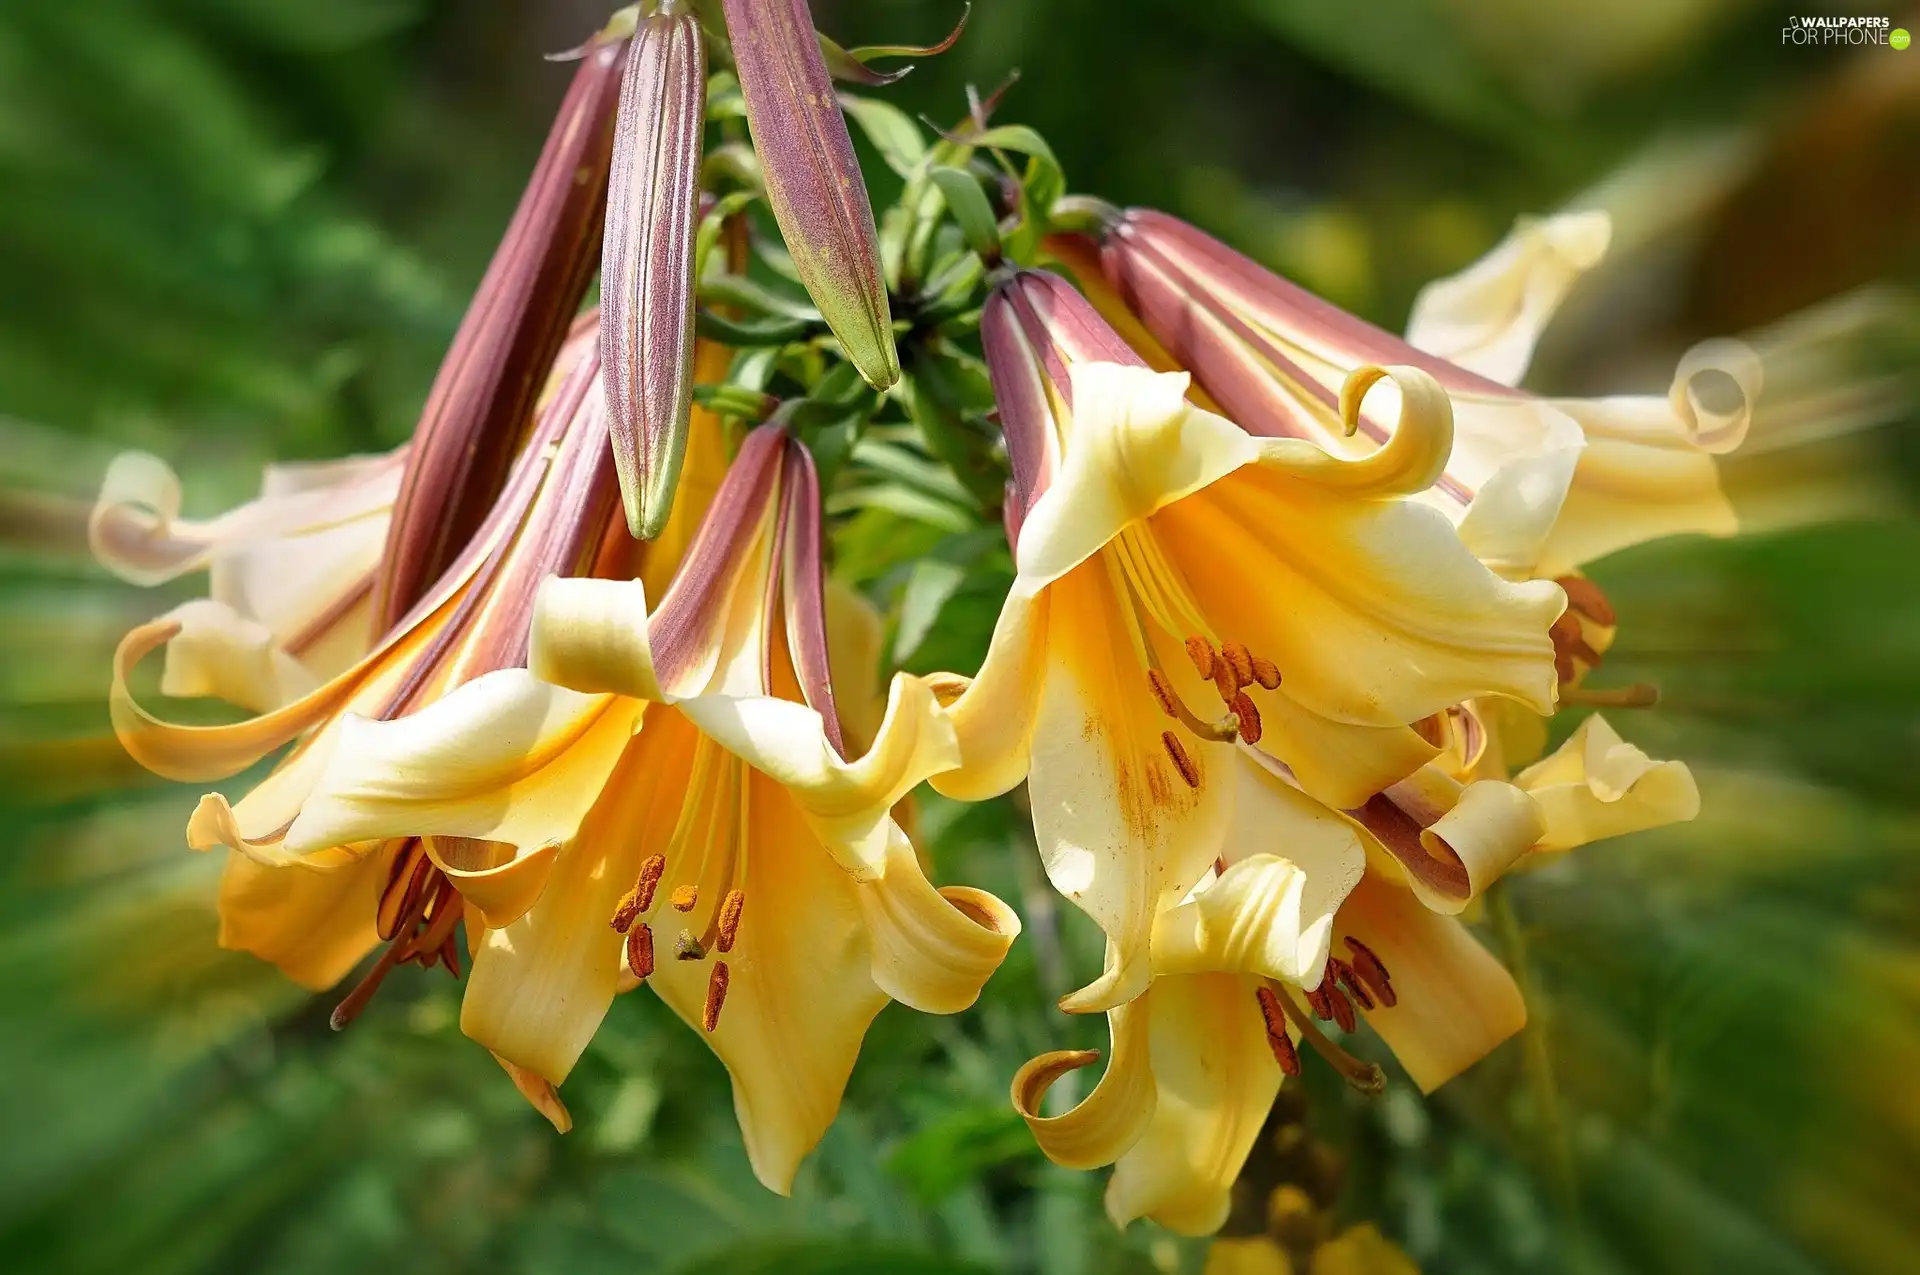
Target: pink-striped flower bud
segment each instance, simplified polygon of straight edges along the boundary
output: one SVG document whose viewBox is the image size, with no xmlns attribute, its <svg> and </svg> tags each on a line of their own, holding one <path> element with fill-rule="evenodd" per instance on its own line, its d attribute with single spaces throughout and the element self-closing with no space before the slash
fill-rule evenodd
<svg viewBox="0 0 1920 1275">
<path fill-rule="evenodd" d="M 873 386 L 884 390 L 897 382 L 900 373 L 874 218 L 849 137 L 805 0 L 724 0 L 725 16 L 753 140 L 763 166 L 769 200 L 799 277 L 850 360 Z"/>
<path fill-rule="evenodd" d="M 701 146 L 705 104 L 705 52 L 697 19 L 681 5 L 669 4 L 637 25 L 621 89 L 613 151 L 602 267 L 602 348 L 612 445 L 628 527 L 636 538 L 651 539 L 666 525 L 685 451 L 691 401 L 694 324 L 694 269 Z"/>
</svg>

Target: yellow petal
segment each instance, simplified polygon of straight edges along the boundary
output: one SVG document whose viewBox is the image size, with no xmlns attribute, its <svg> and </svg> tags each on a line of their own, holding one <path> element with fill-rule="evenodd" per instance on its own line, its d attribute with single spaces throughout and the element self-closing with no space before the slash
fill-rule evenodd
<svg viewBox="0 0 1920 1275">
<path fill-rule="evenodd" d="M 857 754 L 872 746 L 887 708 L 880 687 L 886 623 L 878 610 L 860 591 L 835 575 L 827 577 L 824 587 L 824 615 L 835 704 L 849 752 Z"/>
<path fill-rule="evenodd" d="M 549 1121 L 557 1132 L 564 1134 L 572 1129 L 572 1116 L 552 1084 L 534 1072 L 494 1053 L 495 1059 L 507 1073 L 522 1096 Z"/>
<path fill-rule="evenodd" d="M 298 700 L 319 686 L 313 674 L 278 646 L 273 630 L 209 599 L 185 603 L 163 618 L 179 624 L 179 630 L 167 643 L 160 689 L 163 695 L 177 698 L 212 697 L 255 712 L 266 712 Z"/>
<path fill-rule="evenodd" d="M 986 980 L 998 968 L 1021 928 L 1017 915 L 993 894 L 966 887 L 935 889 L 922 872 L 912 845 L 896 826 L 891 831 L 884 876 L 859 888 L 858 898 L 873 950 L 871 974 L 876 985 L 893 999 L 922 1012 L 945 1014 L 960 1012 L 973 1004 Z"/>
<path fill-rule="evenodd" d="M 556 577 L 545 580 L 537 595 L 530 637 L 529 669 L 537 679 L 586 694 L 609 693 L 656 701 L 666 699 L 655 675 L 649 632 L 645 586 L 638 580 L 622 581 Z"/>
<path fill-rule="evenodd" d="M 1453 413 L 1451 400 L 1431 374 L 1409 366 L 1363 365 L 1353 370 L 1342 383 L 1339 395 L 1340 418 L 1349 432 L 1357 426 L 1363 402 L 1376 385 L 1389 380 L 1398 400 L 1395 424 L 1384 443 L 1370 453 L 1352 458 L 1339 458 L 1307 443 L 1278 439 L 1268 448 L 1267 462 L 1315 479 L 1325 486 L 1374 496 L 1413 495 L 1435 484 L 1446 467 L 1453 443 Z"/>
<path fill-rule="evenodd" d="M 616 992 L 624 958 L 624 939 L 609 923 L 621 898 L 634 883 L 641 862 L 670 836 L 687 784 L 695 733 L 670 713 L 648 721 L 602 787 L 575 837 L 561 847 L 541 897 L 525 915 L 505 927 L 487 930 L 475 957 L 462 1009 L 462 1031 L 504 1058 L 556 1084 L 563 1081 L 594 1034 Z"/>
<path fill-rule="evenodd" d="M 1456 919 L 1430 911 L 1408 890 L 1369 872 L 1349 897 L 1337 920 L 1336 938 L 1353 937 L 1371 949 L 1388 971 L 1397 1000 L 1395 1007 L 1360 1011 L 1424 1093 L 1430 1092 L 1482 1058 L 1526 1025 L 1526 1008 L 1510 975 Z"/>
<path fill-rule="evenodd" d="M 1055 580 L 1092 556 L 1123 528 L 1255 461 L 1261 444 L 1227 420 L 1193 408 L 1185 400 L 1188 376 L 1101 363 L 1072 364 L 1073 409 L 1061 469 L 1021 525 L 1016 556 L 1020 577 L 1038 585 Z"/>
<path fill-rule="evenodd" d="M 1150 1021 L 1151 1061 L 1158 1102 L 1146 1131 L 1118 1161 L 1106 1193 L 1107 1212 L 1119 1226 L 1142 1215 L 1180 1234 L 1201 1235 L 1217 1231 L 1229 1213 L 1231 1189 L 1282 1083 L 1255 994 L 1254 979 L 1214 974 L 1159 979 L 1144 999 Z"/>
<path fill-rule="evenodd" d="M 357 863 L 383 844 L 379 839 L 349 844 L 330 844 L 302 854 L 287 849 L 284 839 L 285 820 L 276 818 L 276 799 L 287 795 L 297 802 L 298 784 L 284 785 L 290 771 L 283 767 L 234 808 L 220 793 L 204 794 L 189 819 L 186 832 L 189 847 L 198 851 L 224 846 L 264 867 L 298 869 L 324 874 Z"/>
<path fill-rule="evenodd" d="M 1512 583 L 1500 580 L 1466 551 L 1443 515 L 1407 501 L 1364 499 L 1295 477 L 1279 466 L 1248 467 L 1154 516 L 1153 531 L 1190 584 L 1199 607 L 1220 634 L 1275 662 L 1284 679 L 1277 693 L 1334 722 L 1380 727 L 1404 726 L 1477 694 L 1503 694 L 1550 712 L 1557 687 L 1547 629 L 1565 605 L 1559 587 L 1546 582 Z"/>
<path fill-rule="evenodd" d="M 961 756 L 961 766 L 931 777 L 931 784 L 939 793 L 958 800 L 978 801 L 1002 794 L 1027 776 L 1033 723 L 1046 663 L 1047 592 L 1016 580 L 1001 611 L 983 665 L 961 695 L 947 708 Z"/>
<path fill-rule="evenodd" d="M 1266 692 L 1256 686 L 1247 689 L 1262 716 L 1264 734 L 1257 747 L 1261 754 L 1282 761 L 1306 793 L 1328 806 L 1344 810 L 1363 805 L 1371 796 L 1413 773 L 1437 754 L 1435 747 L 1409 726 L 1361 726 L 1330 720 L 1300 705 L 1284 692 Z"/>
<path fill-rule="evenodd" d="M 322 991 L 343 979 L 378 942 L 375 921 L 378 903 L 391 871 L 391 847 L 384 853 L 370 855 L 336 872 L 313 872 L 300 867 L 266 867 L 238 853 L 229 856 L 218 894 L 220 948 L 249 952 L 278 966 L 288 978 L 313 991 Z"/>
<path fill-rule="evenodd" d="M 1593 715 L 1554 753 L 1521 773 L 1514 782 L 1533 796 L 1544 816 L 1543 849 L 1560 850 L 1613 836 L 1692 819 L 1699 813 L 1699 794 L 1690 772 L 1682 762 L 1656 760 L 1623 739 L 1598 715 Z"/>
<path fill-rule="evenodd" d="M 1463 786 L 1431 766 L 1412 779 L 1396 786 L 1389 795 L 1396 804 L 1422 826 L 1417 841 L 1426 861 L 1407 862 L 1405 845 L 1392 847 L 1406 869 L 1410 886 L 1423 905 L 1448 915 L 1458 915 L 1540 841 L 1546 831 L 1542 810 L 1532 797 L 1512 784 L 1488 779 Z"/>
<path fill-rule="evenodd" d="M 834 1118 L 865 1031 L 888 997 L 872 981 L 874 959 L 856 893 L 864 888 L 842 871 L 820 845 L 798 807 L 777 783 L 749 773 L 744 909 L 733 951 L 698 961 L 674 960 L 672 934 L 656 938 L 657 966 L 650 984 L 683 1020 L 699 1032 L 714 960 L 726 961 L 731 977 L 715 1032 L 702 1034 L 733 1077 L 735 1108 L 757 1178 L 772 1191 L 787 1194 L 798 1166 Z"/>
<path fill-rule="evenodd" d="M 1214 972 L 1263 975 L 1298 985 L 1316 983 L 1327 957 L 1337 908 L 1363 874 L 1366 859 L 1358 835 L 1345 819 L 1305 796 L 1249 758 L 1234 766 L 1238 776 L 1235 806 L 1228 844 L 1237 858 L 1218 879 L 1197 889 L 1189 900 L 1162 912 L 1154 923 L 1151 961 L 1156 975 Z"/>
<path fill-rule="evenodd" d="M 1042 1152 L 1052 1161 L 1069 1169 L 1091 1169 L 1114 1162 L 1141 1139 L 1153 1117 L 1157 1095 L 1151 1066 L 1148 994 L 1109 1012 L 1110 1056 L 1105 1073 L 1090 1093 L 1070 1110 L 1055 1116 L 1041 1116 L 1041 1103 L 1048 1089 L 1061 1077 L 1100 1060 L 1098 1050 L 1055 1051 L 1032 1058 L 1017 1071 L 1010 1086 L 1013 1105 L 1029 1126 Z"/>
<path fill-rule="evenodd" d="M 560 845 L 552 843 L 517 852 L 513 845 L 470 838 L 433 836 L 423 839 L 427 855 L 460 892 L 465 903 L 478 912 L 481 922 L 490 929 L 502 928 L 521 918 L 536 902 L 547 884 Z"/>
<path fill-rule="evenodd" d="M 860 880 L 871 880 L 885 871 L 892 805 L 929 776 L 954 767 L 961 760 L 954 729 L 927 681 L 899 673 L 891 685 L 887 709 L 871 749 L 851 762 L 842 759 L 828 740 L 821 715 L 805 705 L 773 696 L 704 695 L 678 701 L 676 708 L 721 746 L 787 787 L 813 826 L 816 836 L 843 868 Z"/>
<path fill-rule="evenodd" d="M 1562 575 L 1618 549 L 1669 535 L 1692 533 L 1725 536 L 1737 531 L 1738 522 L 1721 488 L 1715 458 L 1686 439 L 1668 401 L 1651 397 L 1621 397 L 1590 400 L 1558 400 L 1555 405 L 1576 419 L 1587 438 L 1568 497 L 1537 567 L 1541 575 Z"/>
<path fill-rule="evenodd" d="M 1521 217 L 1507 237 L 1490 252 L 1458 274 L 1428 284 L 1415 299 L 1405 336 L 1410 345 L 1502 384 L 1517 385 L 1524 374 L 1541 331 L 1582 274 L 1597 265 L 1606 252 L 1611 235 L 1611 220 L 1604 211 L 1581 211 L 1538 219 Z"/>
<path fill-rule="evenodd" d="M 522 669 L 507 669 L 480 676 L 418 712 L 386 722 L 347 717 L 339 726 L 339 743 L 287 833 L 287 847 L 299 852 L 375 837 L 440 835 L 479 838 L 532 848 L 572 838 L 640 721 L 641 703 L 603 695 L 585 695 L 541 682 Z"/>
<path fill-rule="evenodd" d="M 1094 560 L 1050 586 L 1050 617 L 1044 681 L 1032 739 L 1028 791 L 1039 854 L 1053 886 L 1096 920 L 1110 940 L 1107 968 L 1098 980 L 1061 1001 L 1070 1012 L 1102 1011 L 1140 994 L 1151 975 L 1147 951 L 1155 913 L 1184 896 L 1220 854 L 1235 793 L 1232 747 L 1186 737 L 1183 746 L 1196 768 L 1199 787 L 1189 786 L 1171 759 L 1161 736 L 1171 725 L 1154 702 L 1102 563 Z"/>
<path fill-rule="evenodd" d="M 1573 417 L 1555 404 L 1524 396 L 1500 398 L 1455 392 L 1455 445 L 1446 469 L 1451 478 L 1473 494 L 1463 511 L 1456 491 L 1441 485 L 1422 500 L 1454 518 L 1462 542 L 1475 556 L 1504 577 L 1519 578 L 1541 575 L 1537 565 L 1565 506 L 1587 440 Z"/>
</svg>

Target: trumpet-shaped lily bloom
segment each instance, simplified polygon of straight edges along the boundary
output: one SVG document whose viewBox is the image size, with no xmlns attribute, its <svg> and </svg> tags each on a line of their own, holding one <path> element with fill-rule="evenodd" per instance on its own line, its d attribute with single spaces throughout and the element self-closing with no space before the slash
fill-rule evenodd
<svg viewBox="0 0 1920 1275">
<path fill-rule="evenodd" d="M 1438 474 L 1451 440 L 1448 403 L 1431 379 L 1412 369 L 1366 370 L 1346 390 L 1350 415 L 1371 384 L 1389 377 L 1401 386 L 1404 414 L 1389 442 L 1367 457 L 1340 460 L 1305 440 L 1259 438 L 1186 401 L 1187 377 L 1152 373 L 1058 277 L 1026 272 L 1001 288 L 987 306 L 982 330 L 1015 476 L 1008 521 L 1016 534 L 1017 575 L 981 672 L 949 710 L 960 737 L 964 765 L 933 782 L 948 795 L 978 799 L 1027 779 L 1040 851 L 1053 885 L 1102 924 L 1113 958 L 1103 977 L 1064 1002 L 1077 1012 L 1112 1008 L 1145 988 L 1152 917 L 1191 889 L 1217 857 L 1235 793 L 1226 768 L 1233 740 L 1257 745 L 1287 763 L 1309 794 L 1338 808 L 1355 807 L 1436 755 L 1415 724 L 1472 694 L 1511 695 L 1547 712 L 1555 692 L 1548 628 L 1564 604 L 1556 586 L 1502 582 L 1464 550 L 1445 518 L 1409 500 Z"/>
<path fill-rule="evenodd" d="M 506 1060 L 555 1085 L 570 1072 L 618 990 L 643 980 L 706 1039 L 728 1068 L 749 1156 L 762 1182 L 781 1192 L 832 1119 L 867 1026 L 890 998 L 931 1013 L 969 1006 L 1020 928 L 1010 909 L 982 891 L 932 887 L 888 809 L 926 775 L 957 760 L 953 733 L 927 685 L 901 675 L 865 754 L 845 759 L 827 659 L 816 474 L 805 450 L 776 426 L 764 426 L 745 441 L 678 575 L 650 617 L 641 581 L 552 580 L 534 614 L 529 668 L 494 671 L 413 715 L 385 722 L 350 720 L 327 771 L 286 836 L 294 852 L 403 837 L 503 847 L 513 857 L 546 851 L 555 857 L 543 894 L 519 916 L 487 917 L 463 1009 L 462 1028 Z"/>
<path fill-rule="evenodd" d="M 1331 976 L 1312 1001 L 1316 1014 L 1351 1029 L 1357 1008 L 1423 1090 L 1430 1091 L 1467 1068 L 1525 1025 L 1525 1007 L 1510 976 L 1455 919 L 1492 884 L 1532 854 L 1566 850 L 1589 842 L 1694 818 L 1700 809 L 1697 788 L 1683 763 L 1653 760 L 1593 715 L 1556 752 L 1508 780 L 1459 778 L 1474 771 L 1477 759 L 1454 752 L 1445 762 L 1431 764 L 1351 813 L 1366 835 L 1368 872 L 1338 912 Z M 1393 971 L 1385 997 L 1360 976 L 1371 961 Z"/>
<path fill-rule="evenodd" d="M 1421 497 L 1448 515 L 1473 553 L 1505 575 L 1552 577 L 1626 544 L 1686 530 L 1728 535 L 1735 523 L 1719 487 L 1712 454 L 1738 445 L 1759 387 L 1759 365 L 1745 349 L 1723 341 L 1700 347 L 1681 364 L 1669 395 L 1546 400 L 1515 389 L 1540 332 L 1581 272 L 1600 261 L 1611 233 L 1606 214 L 1589 211 L 1524 222 L 1489 257 L 1420 295 L 1405 341 L 1375 328 L 1266 270 L 1196 229 L 1162 213 L 1136 209 L 1117 214 L 1097 249 L 1069 240 L 1057 241 L 1058 252 L 1085 279 L 1104 279 L 1112 294 L 1094 284 L 1096 299 L 1132 312 L 1155 362 L 1190 369 L 1200 390 L 1235 420 L 1259 435 L 1312 439 L 1336 454 L 1351 455 L 1382 442 L 1390 428 L 1384 419 L 1362 413 L 1355 438 L 1341 409 L 1341 388 L 1357 368 L 1408 364 L 1433 376 L 1453 401 L 1457 434 L 1444 472 Z M 1702 372 L 1731 380 L 1703 393 Z"/>
<path fill-rule="evenodd" d="M 1059 1076 L 1099 1059 L 1096 1051 L 1059 1051 L 1032 1059 L 1013 1080 L 1013 1100 L 1048 1157 L 1075 1169 L 1115 1163 L 1105 1200 L 1118 1225 L 1143 1216 L 1186 1234 L 1210 1234 L 1226 1219 L 1231 1190 L 1285 1075 L 1301 1074 L 1300 1041 L 1310 1044 L 1365 1088 L 1378 1087 L 1378 1070 L 1347 1055 L 1315 1028 L 1302 988 L 1320 985 L 1331 954 L 1337 913 L 1361 879 L 1365 860 L 1360 833 L 1347 819 L 1304 796 L 1251 748 L 1240 747 L 1228 758 L 1225 779 L 1237 788 L 1229 850 L 1186 899 L 1165 910 L 1154 923 L 1151 984 L 1137 998 L 1110 1011 L 1111 1057 L 1099 1084 L 1072 1110 L 1052 1117 L 1040 1114 L 1041 1097 Z M 1367 976 L 1385 982 L 1384 969 L 1368 965 Z"/>
<path fill-rule="evenodd" d="M 244 658 L 208 663 L 191 646 L 170 646 L 160 689 L 174 697 L 218 696 L 258 712 L 277 707 L 360 658 L 371 638 L 371 594 L 408 452 L 407 447 L 386 454 L 327 462 L 268 465 L 259 498 L 206 521 L 181 519 L 182 488 L 173 470 L 158 458 L 141 452 L 125 452 L 111 463 L 89 523 L 90 544 L 98 561 L 130 584 L 156 585 L 198 570 L 207 571 L 210 602 L 231 615 L 247 642 Z"/>
<path fill-rule="evenodd" d="M 630 568 L 624 536 L 607 536 L 615 492 L 591 326 L 563 354 L 556 387 L 491 516 L 454 566 L 402 621 L 336 675 L 316 683 L 273 643 L 264 625 L 214 600 L 193 601 L 127 635 L 117 654 L 111 706 L 116 733 L 135 759 L 169 779 L 208 780 L 234 775 L 289 742 L 297 741 L 272 774 L 236 804 L 215 793 L 204 797 L 188 826 L 188 843 L 199 850 L 225 845 L 234 851 L 221 891 L 221 943 L 272 960 L 297 981 L 319 990 L 340 980 L 382 939 L 389 945 L 367 981 L 340 1008 L 349 1017 L 395 962 L 458 965 L 453 929 L 466 904 L 497 923 L 521 912 L 538 892 L 552 858 L 551 848 L 511 857 L 476 843 L 377 839 L 292 851 L 285 836 L 340 738 L 343 714 L 388 717 L 410 712 L 478 673 L 521 662 L 535 585 L 549 573 Z M 127 680 L 138 660 L 164 644 L 175 683 L 268 710 L 230 725 L 180 725 L 158 719 L 136 701 Z"/>
</svg>

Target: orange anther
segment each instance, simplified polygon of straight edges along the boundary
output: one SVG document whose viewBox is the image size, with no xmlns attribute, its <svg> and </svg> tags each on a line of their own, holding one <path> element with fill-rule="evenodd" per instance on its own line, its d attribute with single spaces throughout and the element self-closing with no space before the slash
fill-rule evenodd
<svg viewBox="0 0 1920 1275">
<path fill-rule="evenodd" d="M 737 889 L 729 891 L 723 900 L 717 924 L 717 948 L 722 953 L 730 952 L 735 944 L 744 905 L 744 891 Z"/>
<path fill-rule="evenodd" d="M 709 1034 L 716 1029 L 730 981 L 730 971 L 726 962 L 716 961 L 713 966 L 702 1014 L 702 1027 Z"/>
<path fill-rule="evenodd" d="M 642 980 L 650 977 L 654 970 L 654 948 L 651 928 L 643 922 L 628 931 L 625 946 L 627 962 L 635 977 Z"/>
<path fill-rule="evenodd" d="M 1202 635 L 1192 635 L 1185 640 L 1185 648 L 1198 674 L 1203 678 L 1214 678 L 1217 661 L 1217 655 L 1210 641 Z"/>
<path fill-rule="evenodd" d="M 1298 1078 L 1302 1073 L 1300 1058 L 1287 1030 L 1286 1018 L 1275 990 L 1261 986 L 1256 993 L 1263 1019 L 1270 1048 L 1284 1075 Z"/>
<path fill-rule="evenodd" d="M 1355 938 L 1348 936 L 1344 940 L 1353 957 L 1352 965 L 1357 975 L 1364 981 L 1382 1007 L 1391 1009 L 1397 1005 L 1397 995 L 1392 986 L 1389 973 L 1384 964 L 1370 948 Z"/>
<path fill-rule="evenodd" d="M 1252 679 L 1265 689 L 1274 690 L 1280 686 L 1282 679 L 1280 671 L 1274 663 L 1262 657 L 1254 656 L 1251 660 Z"/>
<path fill-rule="evenodd" d="M 671 904 L 675 910 L 684 913 L 692 911 L 698 902 L 698 890 L 696 886 L 688 884 L 675 887 L 670 896 Z"/>
<path fill-rule="evenodd" d="M 1257 708 L 1244 690 L 1237 690 L 1227 705 L 1237 719 L 1239 738 L 1247 744 L 1257 743 L 1262 735 L 1262 722 Z"/>
<path fill-rule="evenodd" d="M 666 862 L 663 855 L 655 854 L 648 857 L 642 864 L 635 889 L 639 911 L 644 912 L 650 910 L 653 904 L 656 888 L 665 870 Z"/>
<path fill-rule="evenodd" d="M 1149 669 L 1147 673 L 1148 683 L 1156 701 L 1165 715 L 1177 720 L 1179 716 L 1177 704 L 1172 686 L 1158 669 Z"/>
<path fill-rule="evenodd" d="M 1244 644 L 1237 642 L 1228 642 L 1221 647 L 1222 654 L 1233 673 L 1238 688 L 1251 684 L 1254 680 L 1253 658 L 1249 650 Z"/>
<path fill-rule="evenodd" d="M 1188 753 L 1175 733 L 1169 730 L 1162 733 L 1162 741 L 1165 749 L 1182 778 L 1190 788 L 1197 789 L 1201 786 L 1201 777 L 1197 765 Z"/>
</svg>

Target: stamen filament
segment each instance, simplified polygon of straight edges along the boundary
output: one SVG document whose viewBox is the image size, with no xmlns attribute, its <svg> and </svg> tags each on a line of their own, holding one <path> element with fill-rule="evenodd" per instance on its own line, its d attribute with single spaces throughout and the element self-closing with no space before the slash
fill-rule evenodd
<svg viewBox="0 0 1920 1275">
<path fill-rule="evenodd" d="M 1385 1074 L 1377 1064 L 1356 1058 L 1326 1037 L 1312 1020 L 1299 1006 L 1285 987 L 1276 987 L 1278 1003 L 1301 1035 L 1301 1039 L 1308 1044 L 1358 1091 L 1371 1097 L 1384 1092 L 1386 1081 Z"/>
<path fill-rule="evenodd" d="M 1297 1079 L 1302 1073 L 1301 1061 L 1287 1030 L 1285 1013 L 1280 1003 L 1278 994 L 1270 987 L 1260 986 L 1256 993 L 1270 1047 L 1283 1075 Z"/>
</svg>

